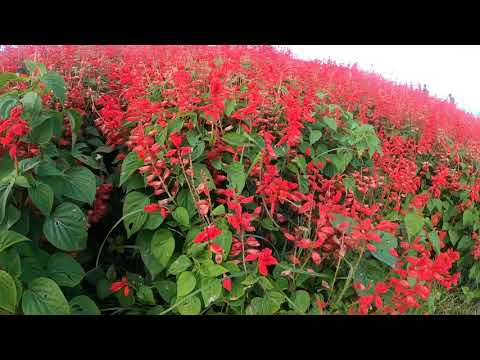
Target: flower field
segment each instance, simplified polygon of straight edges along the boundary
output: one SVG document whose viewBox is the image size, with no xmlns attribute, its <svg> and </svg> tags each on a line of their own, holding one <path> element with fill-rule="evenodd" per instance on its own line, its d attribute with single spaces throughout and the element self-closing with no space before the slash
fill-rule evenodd
<svg viewBox="0 0 480 360">
<path fill-rule="evenodd" d="M 23 315 L 290 315 L 365 315 L 438 314 L 450 294 L 459 294 L 462 303 L 480 301 L 480 120 L 447 101 L 434 98 L 422 90 L 390 82 L 375 74 L 333 63 L 306 62 L 268 46 L 7 46 L 0 54 L 0 313 Z"/>
</svg>

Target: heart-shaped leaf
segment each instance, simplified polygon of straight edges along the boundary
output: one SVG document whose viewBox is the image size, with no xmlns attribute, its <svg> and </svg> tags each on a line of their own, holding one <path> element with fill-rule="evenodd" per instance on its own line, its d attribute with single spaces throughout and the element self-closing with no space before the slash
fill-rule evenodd
<svg viewBox="0 0 480 360">
<path fill-rule="evenodd" d="M 59 205 L 51 215 L 46 218 L 43 227 L 43 231 L 49 242 L 59 249 L 65 251 L 78 251 L 86 248 L 87 238 L 86 220 L 84 215 L 77 205 L 70 203 L 64 203 Z"/>
<path fill-rule="evenodd" d="M 52 279 L 41 277 L 30 282 L 27 290 L 23 293 L 22 302 L 22 307 L 24 315 L 70 315 L 70 307 L 64 295 L 56 283 Z"/>
</svg>

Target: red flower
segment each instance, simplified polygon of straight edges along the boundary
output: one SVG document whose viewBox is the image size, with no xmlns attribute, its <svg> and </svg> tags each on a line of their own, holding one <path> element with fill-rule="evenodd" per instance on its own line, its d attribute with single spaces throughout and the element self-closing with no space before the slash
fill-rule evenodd
<svg viewBox="0 0 480 360">
<path fill-rule="evenodd" d="M 229 292 L 231 292 L 232 288 L 232 280 L 229 278 L 224 278 L 222 281 L 222 285 L 224 289 L 225 289 Z"/>
<path fill-rule="evenodd" d="M 193 241 L 195 243 L 200 243 L 209 241 L 214 239 L 222 233 L 220 229 L 217 228 L 215 224 L 214 224 L 207 226 L 204 231 L 200 232 Z"/>
<path fill-rule="evenodd" d="M 258 264 L 258 269 L 261 275 L 266 276 L 268 275 L 268 271 L 267 266 L 274 265 L 278 264 L 278 260 L 271 255 L 272 254 L 272 250 L 268 248 L 266 248 L 259 251 L 261 252 L 251 253 L 245 257 L 245 261 L 247 262 L 257 260 Z"/>
<path fill-rule="evenodd" d="M 144 211 L 148 213 L 152 213 L 158 211 L 160 211 L 161 207 L 158 203 L 153 203 L 144 206 Z"/>
<path fill-rule="evenodd" d="M 113 283 L 112 284 L 110 288 L 110 291 L 115 292 L 117 292 L 121 290 L 122 289 L 124 289 L 124 295 L 127 297 L 129 294 L 128 280 L 127 277 L 123 276 L 121 280 Z"/>
<path fill-rule="evenodd" d="M 170 139 L 173 144 L 178 149 L 183 141 L 183 136 L 177 133 L 174 133 L 170 135 Z"/>
</svg>

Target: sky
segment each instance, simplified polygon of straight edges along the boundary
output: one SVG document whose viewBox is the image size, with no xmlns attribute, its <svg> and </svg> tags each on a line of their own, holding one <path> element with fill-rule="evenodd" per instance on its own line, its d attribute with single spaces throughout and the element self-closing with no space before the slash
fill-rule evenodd
<svg viewBox="0 0 480 360">
<path fill-rule="evenodd" d="M 403 83 L 426 84 L 430 94 L 446 100 L 451 93 L 459 107 L 476 115 L 480 115 L 480 94 L 477 89 L 480 85 L 480 46 L 476 45 L 288 45 L 283 47 L 288 47 L 296 57 L 308 60 L 330 58 L 336 62 L 347 65 L 357 63 L 359 68 L 381 74 L 385 78 Z"/>
</svg>

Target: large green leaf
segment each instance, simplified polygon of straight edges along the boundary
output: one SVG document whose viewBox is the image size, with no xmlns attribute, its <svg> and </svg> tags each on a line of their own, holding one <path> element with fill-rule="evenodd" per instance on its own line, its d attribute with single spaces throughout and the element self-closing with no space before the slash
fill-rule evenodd
<svg viewBox="0 0 480 360">
<path fill-rule="evenodd" d="M 74 167 L 66 172 L 64 177 L 65 181 L 65 187 L 64 196 L 65 196 L 78 201 L 87 203 L 91 205 L 95 199 L 96 189 L 96 181 L 95 176 L 90 170 L 85 167 Z"/>
<path fill-rule="evenodd" d="M 39 181 L 35 181 L 37 182 L 32 183 L 28 190 L 28 194 L 30 198 L 37 208 L 46 216 L 48 216 L 52 210 L 54 195 L 53 191 L 50 186 Z"/>
<path fill-rule="evenodd" d="M 188 295 L 194 289 L 196 284 L 196 280 L 195 276 L 193 272 L 187 271 L 183 271 L 185 272 L 180 273 L 177 278 L 177 297 L 182 297 Z"/>
<path fill-rule="evenodd" d="M 185 255 L 182 254 L 169 266 L 168 271 L 169 274 L 176 275 L 182 272 L 187 270 L 192 264 L 191 260 Z"/>
<path fill-rule="evenodd" d="M 79 295 L 81 296 L 77 296 L 70 301 L 70 307 L 72 315 L 101 315 L 101 313 L 94 301 L 89 298 L 90 297 L 83 295 Z"/>
<path fill-rule="evenodd" d="M 33 115 L 37 115 L 41 110 L 42 106 L 42 102 L 40 97 L 36 92 L 30 91 L 32 92 L 27 92 L 23 97 L 21 101 L 23 105 L 24 112 Z"/>
<path fill-rule="evenodd" d="M 45 85 L 47 90 L 52 90 L 55 97 L 59 99 L 62 104 L 64 103 L 66 90 L 65 88 L 65 84 L 64 80 L 62 76 L 55 72 L 50 71 L 44 74 L 40 79 Z"/>
<path fill-rule="evenodd" d="M 73 109 L 66 109 L 65 111 L 68 116 L 70 122 L 72 134 L 72 147 L 74 147 L 77 139 L 77 135 L 80 130 L 82 123 L 82 119 L 81 115 L 77 110 Z"/>
<path fill-rule="evenodd" d="M 5 119 L 9 117 L 11 109 L 17 104 L 18 100 L 19 99 L 15 96 L 10 94 L 7 94 L 0 96 L 0 119 Z"/>
<path fill-rule="evenodd" d="M 7 72 L 3 72 L 1 73 L 0 74 L 0 89 L 4 87 L 9 81 L 18 79 L 17 75 L 14 73 Z"/>
<path fill-rule="evenodd" d="M 20 242 L 28 240 L 25 236 L 16 232 L 12 231 L 0 231 L 0 253 L 8 248 L 13 245 Z"/>
<path fill-rule="evenodd" d="M 295 292 L 294 303 L 295 305 L 294 310 L 298 311 L 301 315 L 302 314 L 306 313 L 310 306 L 310 301 L 311 303 L 310 297 L 307 291 L 303 290 L 298 290 Z"/>
<path fill-rule="evenodd" d="M 228 166 L 227 171 L 227 177 L 229 182 L 229 186 L 234 188 L 237 193 L 241 193 L 244 187 L 247 178 L 247 174 L 246 174 L 242 163 L 234 161 Z"/>
<path fill-rule="evenodd" d="M 70 315 L 70 307 L 67 300 L 58 285 L 52 280 L 48 278 L 41 277 L 30 282 L 27 290 L 23 293 L 22 302 L 22 307 L 24 315 Z"/>
<path fill-rule="evenodd" d="M 81 281 L 85 275 L 85 271 L 79 263 L 69 255 L 62 253 L 54 253 L 49 259 L 47 266 L 47 275 L 52 279 L 60 286 L 70 287 L 74 287 L 78 285 Z"/>
<path fill-rule="evenodd" d="M 152 278 L 155 278 L 165 267 L 164 265 L 160 264 L 153 254 L 152 255 L 151 243 L 153 235 L 153 232 L 149 231 L 140 231 L 137 237 L 136 244 L 139 248 L 141 257 L 144 263 Z"/>
<path fill-rule="evenodd" d="M 178 311 L 181 315 L 197 315 L 200 313 L 201 309 L 201 301 L 198 296 L 193 296 L 187 299 L 180 299 L 178 300 L 179 304 L 177 307 Z"/>
<path fill-rule="evenodd" d="M 323 120 L 327 126 L 331 129 L 336 132 L 336 131 L 338 127 L 337 122 L 334 118 L 328 117 L 324 117 Z"/>
<path fill-rule="evenodd" d="M 15 173 L 11 173 L 10 175 L 5 177 L 1 180 L 0 181 L 0 223 L 2 223 L 6 214 L 6 210 L 7 202 L 8 198 L 13 187 L 16 179 Z"/>
<path fill-rule="evenodd" d="M 167 266 L 170 259 L 173 254 L 175 247 L 175 241 L 172 234 L 169 230 L 165 229 L 158 229 L 154 234 L 151 243 L 151 249 L 152 253 L 156 259 L 163 267 Z"/>
<path fill-rule="evenodd" d="M 441 250 L 440 247 L 440 240 L 437 231 L 434 230 L 429 233 L 428 238 L 431 243 L 433 248 L 437 254 L 439 254 Z"/>
<path fill-rule="evenodd" d="M 279 311 L 282 304 L 285 300 L 284 294 L 276 291 L 267 291 L 263 297 L 259 297 L 253 298 L 249 306 L 247 307 L 246 312 L 247 315 L 272 315 Z"/>
<path fill-rule="evenodd" d="M 14 279 L 6 272 L 0 269 L 0 308 L 5 310 L 14 314 L 17 301 L 17 291 Z"/>
<path fill-rule="evenodd" d="M 209 278 L 202 278 L 200 283 L 201 293 L 204 303 L 206 307 L 217 300 L 221 296 L 222 288 L 221 279 Z"/>
<path fill-rule="evenodd" d="M 87 238 L 86 220 L 84 215 L 77 205 L 70 203 L 64 203 L 59 205 L 51 215 L 46 218 L 43 227 L 43 231 L 49 242 L 59 249 L 66 251 L 78 251 L 86 248 Z"/>
<path fill-rule="evenodd" d="M 4 220 L 0 225 L 0 231 L 9 230 L 14 224 L 18 222 L 21 216 L 20 212 L 16 207 L 11 204 L 9 204 L 6 210 Z"/>
<path fill-rule="evenodd" d="M 48 118 L 47 119 L 37 126 L 34 127 L 30 133 L 31 142 L 35 143 L 36 144 L 45 144 L 49 143 L 53 135 L 54 131 L 54 123 L 52 119 Z"/>
<path fill-rule="evenodd" d="M 13 277 L 19 277 L 21 274 L 21 262 L 20 257 L 17 251 L 16 252 L 13 248 L 6 251 L 0 252 L 0 268 L 6 271 Z"/>
<path fill-rule="evenodd" d="M 422 228 L 424 224 L 424 218 L 420 214 L 415 212 L 411 212 L 405 216 L 405 225 L 409 239 L 418 234 Z"/>
<path fill-rule="evenodd" d="M 124 218 L 123 223 L 127 233 L 127 237 L 130 238 L 134 234 L 139 231 L 147 220 L 148 214 L 143 211 L 144 206 L 149 204 L 149 198 L 145 194 L 138 192 L 131 192 L 127 194 L 124 200 L 123 209 L 123 216 L 125 216 L 136 211 L 137 212 Z"/>
<path fill-rule="evenodd" d="M 222 140 L 223 140 L 230 145 L 236 146 L 240 146 L 244 145 L 248 143 L 248 139 L 242 134 L 240 133 L 230 132 L 225 134 L 222 138 Z"/>
<path fill-rule="evenodd" d="M 172 214 L 173 218 L 177 221 L 177 223 L 183 226 L 188 227 L 190 223 L 189 215 L 187 209 L 186 209 L 183 207 L 177 207 Z"/>
<path fill-rule="evenodd" d="M 390 254 L 390 249 L 398 247 L 398 242 L 396 237 L 387 232 L 379 231 L 380 236 L 382 241 L 379 243 L 374 242 L 370 242 L 376 249 L 376 251 L 371 253 L 374 257 L 388 265 L 393 268 L 398 259 Z"/>
<path fill-rule="evenodd" d="M 166 280 L 162 280 L 162 281 L 155 282 L 153 285 L 158 291 L 160 295 L 165 302 L 170 303 L 172 300 L 176 295 L 176 285 L 174 282 Z"/>
<path fill-rule="evenodd" d="M 136 153 L 132 151 L 128 153 L 128 154 L 125 158 L 122 163 L 121 169 L 119 186 L 120 186 L 125 183 L 136 170 L 143 165 L 143 161 L 141 161 Z"/>
</svg>

